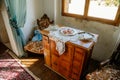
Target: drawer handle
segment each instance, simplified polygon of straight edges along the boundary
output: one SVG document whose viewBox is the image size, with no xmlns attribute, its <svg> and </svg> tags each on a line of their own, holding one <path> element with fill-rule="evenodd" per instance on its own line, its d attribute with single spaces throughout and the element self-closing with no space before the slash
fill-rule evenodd
<svg viewBox="0 0 120 80">
<path fill-rule="evenodd" d="M 52 63 L 57 66 L 57 63 L 56 62 Z"/>
<path fill-rule="evenodd" d="M 63 70 L 67 71 L 67 69 L 63 67 Z"/>
<path fill-rule="evenodd" d="M 74 75 L 79 75 L 77 73 L 73 72 Z"/>
<path fill-rule="evenodd" d="M 72 80 L 76 80 L 78 79 L 72 78 Z"/>
</svg>

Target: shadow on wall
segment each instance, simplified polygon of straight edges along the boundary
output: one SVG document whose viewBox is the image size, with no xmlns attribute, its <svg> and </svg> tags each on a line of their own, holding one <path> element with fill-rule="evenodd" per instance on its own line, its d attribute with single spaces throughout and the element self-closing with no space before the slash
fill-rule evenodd
<svg viewBox="0 0 120 80">
<path fill-rule="evenodd" d="M 1 11 L 2 7 L 3 0 L 0 0 L 0 9 Z"/>
<path fill-rule="evenodd" d="M 1 10 L 0 12 L 0 36 L 1 42 L 6 43 L 10 42 L 9 41 L 8 35 L 6 30 L 5 25 L 2 14 L 1 15 Z M 1 0 L 0 3 L 1 5 Z"/>
<path fill-rule="evenodd" d="M 77 19 L 72 18 L 68 17 L 63 17 L 62 19 L 63 25 L 74 27 L 78 29 L 84 30 L 85 31 L 94 33 L 99 35 L 98 41 L 95 45 L 92 56 L 92 58 L 97 60 L 100 61 L 104 60 L 110 57 L 114 49 L 114 47 L 118 38 L 120 32 L 120 28 L 118 27 L 117 27 L 110 25 L 105 24 L 93 21 L 89 21 Z"/>
<path fill-rule="evenodd" d="M 27 2 L 27 9 L 26 22 L 23 28 L 22 29 L 23 32 L 25 37 L 25 39 L 26 43 L 29 39 L 33 32 L 34 27 L 38 26 L 36 25 L 37 21 L 37 18 L 41 17 L 43 14 L 43 12 L 42 7 L 43 9 L 42 4 L 42 0 L 26 0 Z"/>
</svg>

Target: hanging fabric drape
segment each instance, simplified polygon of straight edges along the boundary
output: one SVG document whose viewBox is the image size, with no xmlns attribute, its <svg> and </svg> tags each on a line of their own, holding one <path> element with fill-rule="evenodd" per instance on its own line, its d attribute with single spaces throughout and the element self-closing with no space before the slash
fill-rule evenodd
<svg viewBox="0 0 120 80">
<path fill-rule="evenodd" d="M 26 0 L 6 0 L 6 2 L 5 2 L 8 9 L 8 13 L 10 18 L 10 22 L 13 33 L 17 46 L 18 51 L 18 53 L 19 51 L 18 56 L 21 57 L 26 55 L 23 49 L 23 47 L 25 44 L 24 36 L 22 31 L 21 28 L 24 27 L 25 22 L 26 18 Z"/>
</svg>

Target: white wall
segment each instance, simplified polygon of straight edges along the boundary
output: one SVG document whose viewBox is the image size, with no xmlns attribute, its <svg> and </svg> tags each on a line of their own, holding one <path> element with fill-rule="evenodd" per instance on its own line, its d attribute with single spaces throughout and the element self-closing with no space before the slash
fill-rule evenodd
<svg viewBox="0 0 120 80">
<path fill-rule="evenodd" d="M 98 41 L 95 46 L 93 51 L 92 58 L 93 58 L 100 61 L 104 60 L 110 57 L 115 47 L 116 43 L 118 39 L 118 35 L 120 34 L 120 27 L 116 26 L 118 27 L 116 27 L 112 25 L 105 24 L 93 21 L 89 21 L 77 19 L 68 17 L 61 16 L 61 0 L 55 0 L 56 2 L 56 4 L 55 5 L 46 3 L 47 5 L 46 10 L 48 9 L 50 11 L 54 11 L 54 16 L 55 14 L 54 18 L 56 19 L 56 23 L 58 24 L 62 24 L 68 26 L 74 27 L 82 30 L 86 30 L 84 31 L 95 33 L 99 35 Z M 55 8 L 53 8 L 50 10 L 49 6 L 53 7 Z M 53 0 L 47 0 L 45 1 L 49 1 L 53 2 Z M 47 13 L 49 14 L 53 13 L 51 12 L 52 13 Z M 55 7 L 56 5 L 58 7 Z M 56 10 L 53 10 L 54 9 Z"/>
<path fill-rule="evenodd" d="M 61 24 L 62 22 L 61 18 L 62 20 L 61 12 L 61 1 L 59 0 L 55 0 L 55 9 L 54 7 L 55 11 L 54 9 L 55 17 L 54 15 L 55 23 L 56 24 Z"/>
<path fill-rule="evenodd" d="M 44 4 L 43 9 L 44 9 L 43 12 L 47 14 L 50 19 L 50 20 L 54 20 L 55 13 L 54 12 L 55 9 L 54 8 L 55 4 L 54 6 L 55 3 L 55 0 L 44 0 L 43 3 Z"/>
<path fill-rule="evenodd" d="M 27 0 L 27 13 L 26 22 L 24 26 L 24 28 L 22 28 L 23 34 L 24 32 L 25 40 L 28 41 L 28 40 L 32 33 L 33 34 L 33 32 L 32 32 L 34 27 L 36 26 L 36 20 L 42 16 L 43 14 L 43 0 Z"/>
<path fill-rule="evenodd" d="M 50 18 L 50 20 L 54 20 L 54 23 L 57 24 L 61 24 L 61 20 L 60 22 L 61 18 L 61 15 L 60 17 L 61 13 L 61 9 L 60 8 L 61 4 L 61 0 L 44 0 L 43 3 L 44 4 L 43 9 L 44 9 L 43 12 L 47 14 Z"/>
<path fill-rule="evenodd" d="M 61 0 L 44 0 L 43 3 L 44 5 L 43 10 L 44 8 L 43 12 L 47 14 L 50 18 L 50 19 L 55 21 L 53 22 L 56 24 L 61 24 L 61 20 L 60 22 L 61 16 L 60 17 L 61 13 L 61 9 L 60 8 L 61 4 Z"/>
</svg>

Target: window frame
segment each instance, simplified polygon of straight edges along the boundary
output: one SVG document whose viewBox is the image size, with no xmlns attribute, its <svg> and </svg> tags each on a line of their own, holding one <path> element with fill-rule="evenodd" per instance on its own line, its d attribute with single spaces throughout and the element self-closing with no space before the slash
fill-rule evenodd
<svg viewBox="0 0 120 80">
<path fill-rule="evenodd" d="M 84 14 L 82 15 L 74 14 L 65 12 L 65 0 L 62 0 L 62 16 L 65 16 L 77 18 L 88 20 L 97 21 L 104 23 L 110 24 L 113 25 L 118 26 L 120 22 L 120 5 L 119 5 L 116 15 L 115 19 L 113 20 L 106 19 L 94 17 L 88 16 L 88 12 L 90 1 L 91 0 L 85 0 Z"/>
</svg>

